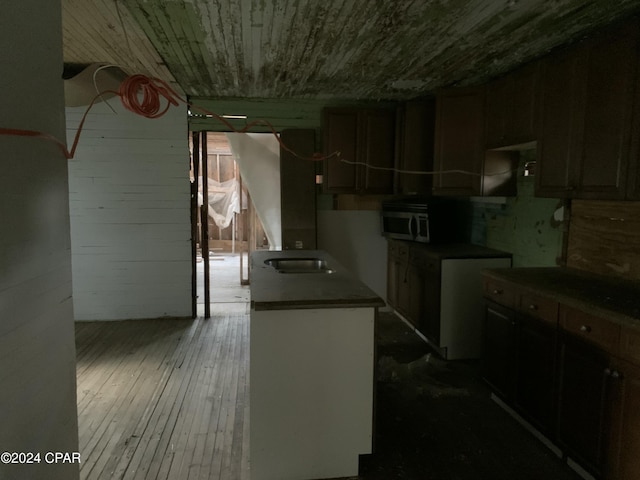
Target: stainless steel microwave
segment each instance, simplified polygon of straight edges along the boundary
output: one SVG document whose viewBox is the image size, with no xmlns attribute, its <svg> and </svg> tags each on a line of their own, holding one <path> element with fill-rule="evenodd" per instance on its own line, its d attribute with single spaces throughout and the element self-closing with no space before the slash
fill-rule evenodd
<svg viewBox="0 0 640 480">
<path fill-rule="evenodd" d="M 439 243 L 457 240 L 459 228 L 456 224 L 454 203 L 446 200 L 431 198 L 426 199 L 411 198 L 391 200 L 383 203 L 381 213 L 381 225 L 382 235 L 389 238 L 414 241 L 426 243 Z"/>
</svg>

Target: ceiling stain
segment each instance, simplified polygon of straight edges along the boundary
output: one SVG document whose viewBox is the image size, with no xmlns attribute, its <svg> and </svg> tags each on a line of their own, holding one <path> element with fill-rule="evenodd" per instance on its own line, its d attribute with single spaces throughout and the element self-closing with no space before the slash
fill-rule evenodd
<svg viewBox="0 0 640 480">
<path fill-rule="evenodd" d="M 366 100 L 401 100 L 429 94 L 448 86 L 478 84 L 541 56 L 561 45 L 573 42 L 607 24 L 640 12 L 640 0 L 619 0 L 615 2 L 567 0 L 324 0 L 95 0 L 62 0 L 64 61 L 75 64 L 101 62 L 118 65 L 127 73 L 142 73 L 164 79 L 191 96 L 218 98 L 348 98 Z"/>
</svg>

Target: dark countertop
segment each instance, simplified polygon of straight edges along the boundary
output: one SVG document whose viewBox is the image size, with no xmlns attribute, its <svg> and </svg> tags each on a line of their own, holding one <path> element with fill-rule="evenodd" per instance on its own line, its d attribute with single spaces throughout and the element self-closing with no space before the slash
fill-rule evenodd
<svg viewBox="0 0 640 480">
<path fill-rule="evenodd" d="M 270 310 L 357 307 L 381 307 L 386 304 L 379 296 L 357 279 L 332 257 L 326 252 L 319 250 L 288 250 L 284 251 L 257 251 L 251 255 L 251 306 L 256 310 Z M 281 273 L 264 263 L 271 258 L 319 258 L 326 261 L 333 273 Z"/>
<path fill-rule="evenodd" d="M 559 302 L 587 312 L 591 314 L 604 317 L 621 325 L 634 327 L 640 329 L 640 282 L 636 282 L 593 274 L 575 269 L 560 267 L 539 267 L 531 268 L 492 269 L 485 270 L 483 274 L 494 279 L 510 282 L 557 300 Z"/>
<path fill-rule="evenodd" d="M 499 258 L 512 257 L 511 253 L 471 244 L 460 243 L 440 244 L 429 244 L 411 243 L 425 252 L 439 257 L 443 259 L 484 258 Z"/>
<path fill-rule="evenodd" d="M 477 245 L 465 243 L 423 243 L 404 240 L 392 239 L 387 239 L 390 244 L 402 245 L 411 250 L 417 252 L 442 259 L 488 258 L 512 258 L 511 253 Z"/>
</svg>

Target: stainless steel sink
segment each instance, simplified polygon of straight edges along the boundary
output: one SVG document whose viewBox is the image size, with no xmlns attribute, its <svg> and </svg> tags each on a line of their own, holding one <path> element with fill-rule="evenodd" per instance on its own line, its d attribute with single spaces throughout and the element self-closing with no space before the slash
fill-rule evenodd
<svg viewBox="0 0 640 480">
<path fill-rule="evenodd" d="M 273 258 L 265 260 L 265 264 L 275 269 L 281 273 L 334 273 L 325 260 L 318 258 Z"/>
</svg>

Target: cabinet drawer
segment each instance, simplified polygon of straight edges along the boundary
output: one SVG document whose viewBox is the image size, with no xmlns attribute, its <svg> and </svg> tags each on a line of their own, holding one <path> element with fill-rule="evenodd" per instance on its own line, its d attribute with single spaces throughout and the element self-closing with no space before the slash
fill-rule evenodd
<svg viewBox="0 0 640 480">
<path fill-rule="evenodd" d="M 578 310 L 569 307 L 561 306 L 560 312 L 561 312 L 560 318 L 561 326 L 567 332 L 580 337 L 602 348 L 612 354 L 617 354 L 620 338 L 620 326 L 603 318 L 594 316 Z"/>
<path fill-rule="evenodd" d="M 626 327 L 621 329 L 620 350 L 620 354 L 622 358 L 629 361 L 640 365 L 640 332 L 630 328 Z"/>
<path fill-rule="evenodd" d="M 558 309 L 558 302 L 555 301 L 543 296 L 527 293 L 521 293 L 519 299 L 519 309 L 532 317 L 540 319 L 553 325 L 557 325 Z"/>
<path fill-rule="evenodd" d="M 404 244 L 391 241 L 389 244 L 389 256 L 394 257 L 400 259 L 406 259 L 408 255 L 408 246 Z"/>
<path fill-rule="evenodd" d="M 517 289 L 510 284 L 488 278 L 485 278 L 483 282 L 485 297 L 497 303 L 510 308 L 515 308 L 517 296 Z"/>
<path fill-rule="evenodd" d="M 433 272 L 437 271 L 440 267 L 440 258 L 436 256 L 428 254 L 419 248 L 412 248 L 410 254 L 410 263 L 417 268 L 428 271 Z"/>
</svg>

